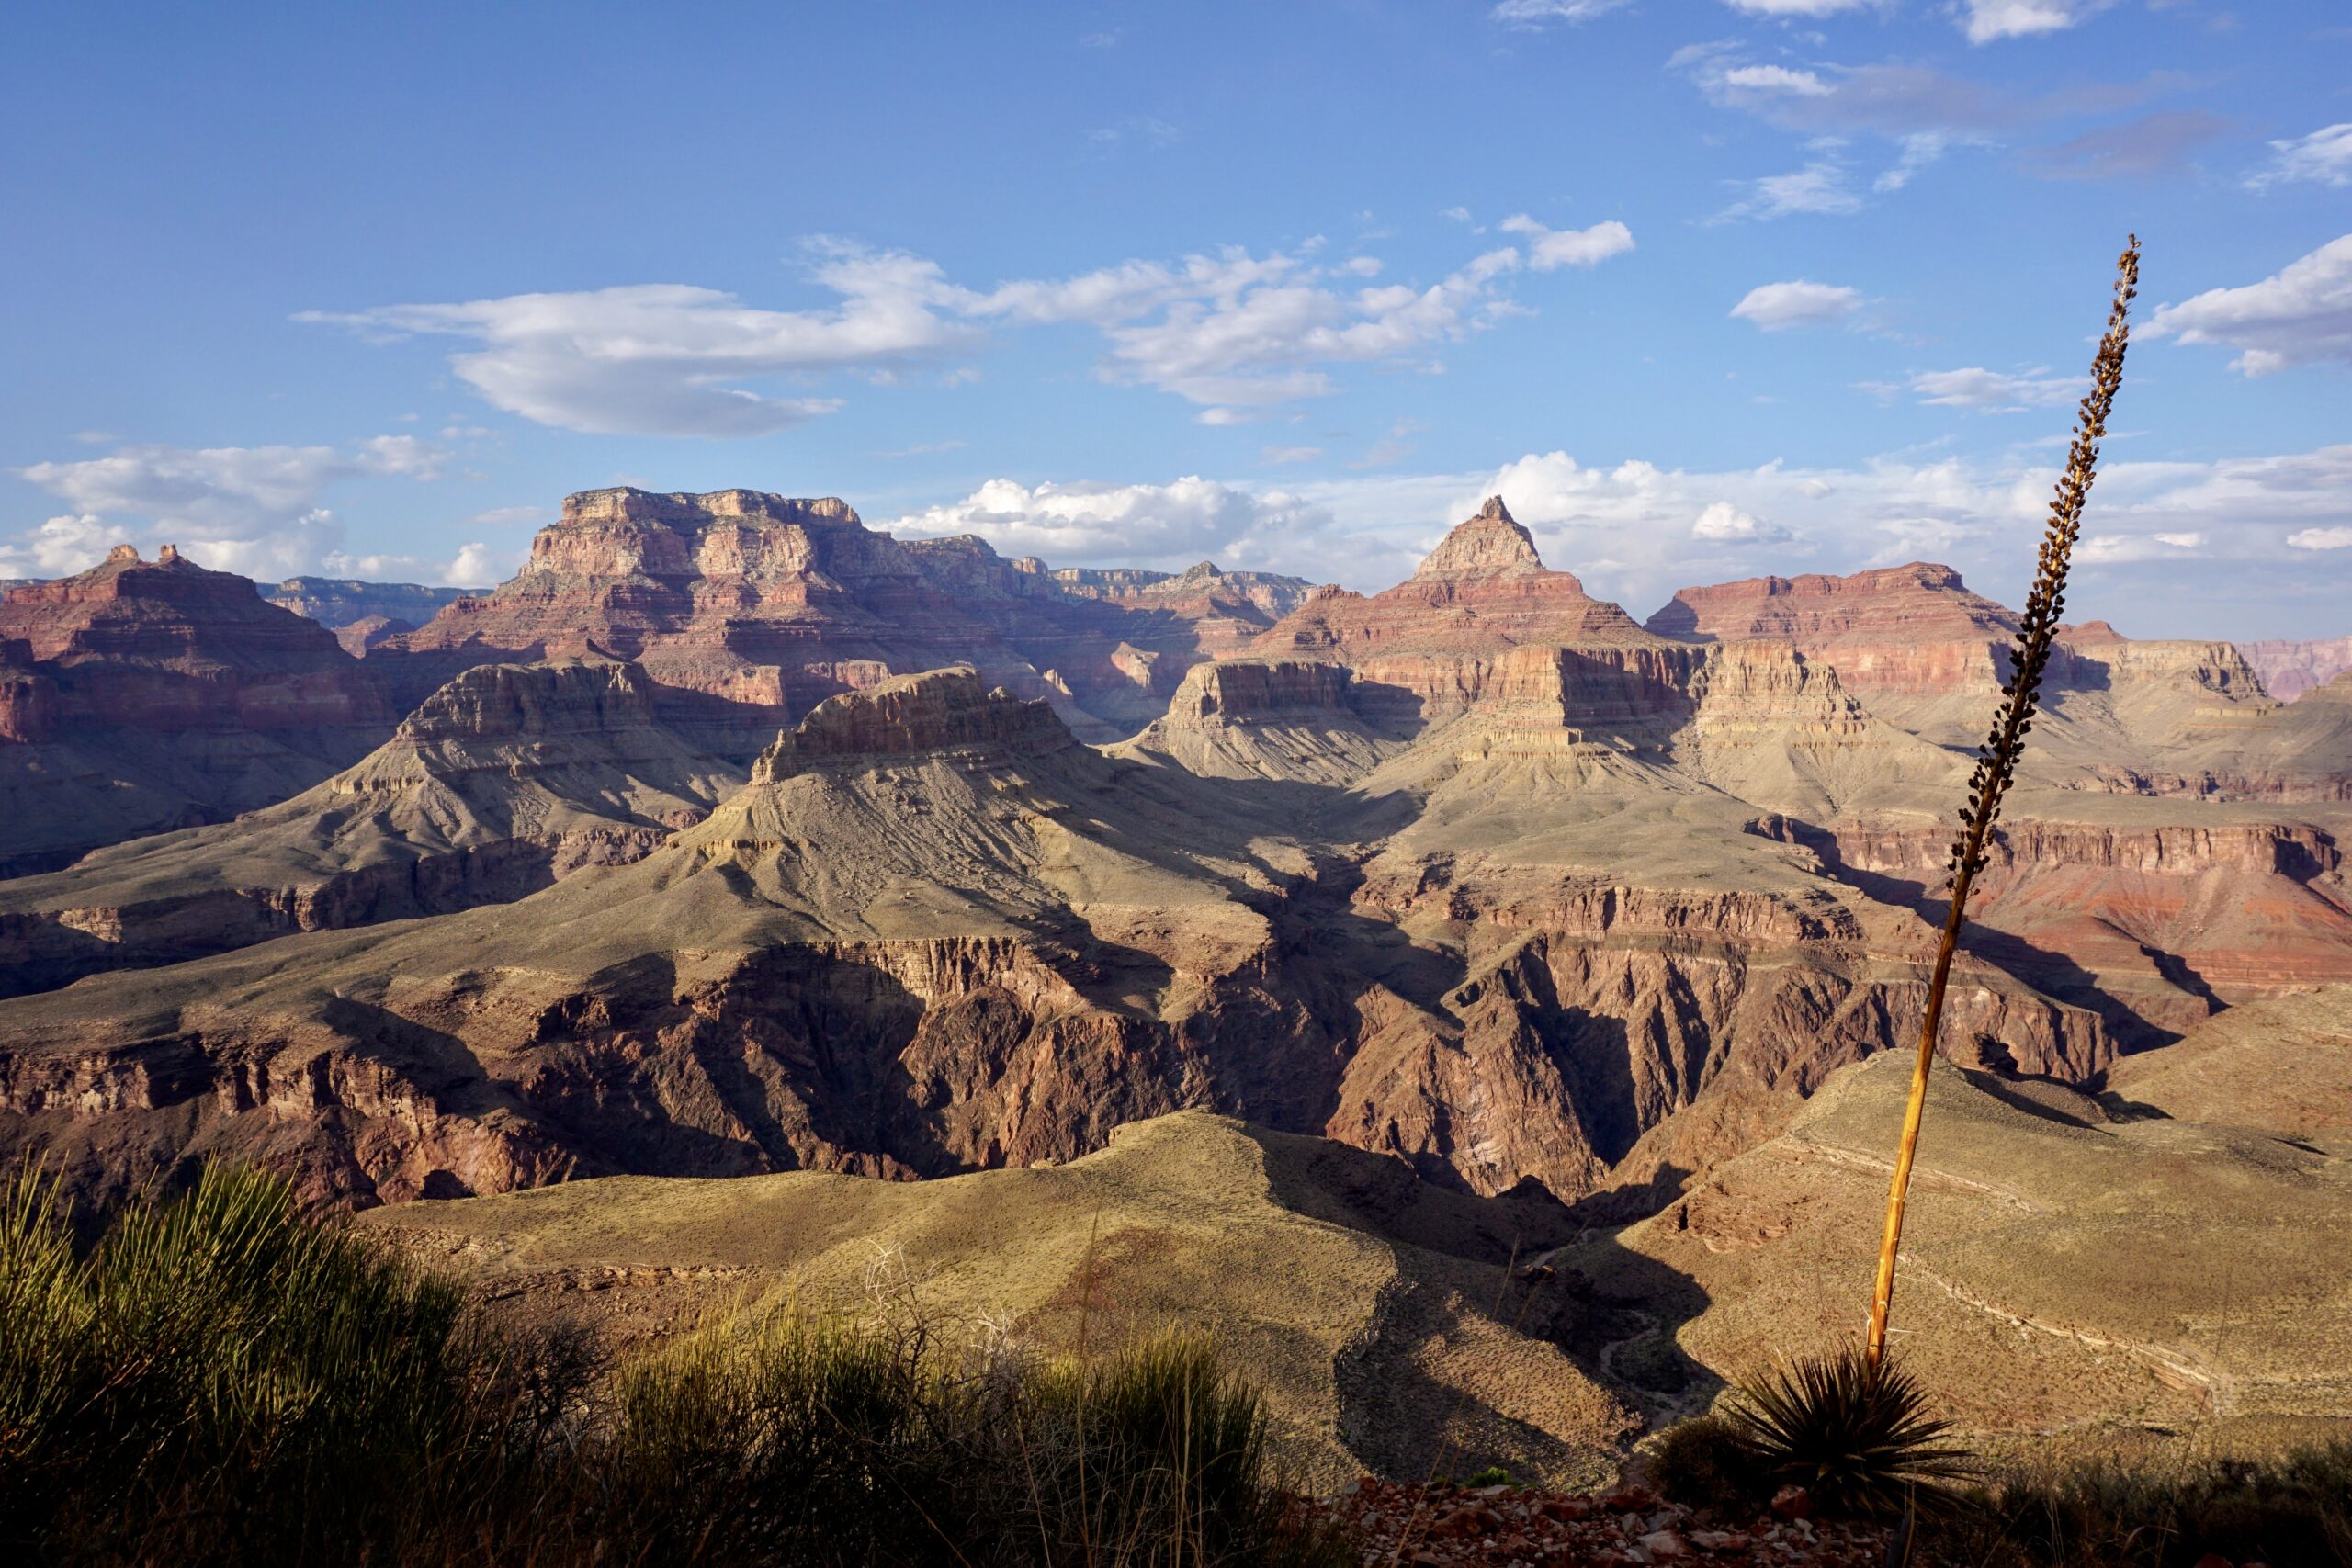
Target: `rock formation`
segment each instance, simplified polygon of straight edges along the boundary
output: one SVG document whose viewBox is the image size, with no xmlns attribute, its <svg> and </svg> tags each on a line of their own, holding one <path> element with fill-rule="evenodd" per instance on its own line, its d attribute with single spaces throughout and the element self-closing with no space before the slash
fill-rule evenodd
<svg viewBox="0 0 2352 1568">
<path fill-rule="evenodd" d="M 1166 711 L 1123 749 L 1122 754 L 1163 757 L 1191 773 L 1204 778 L 1260 779 L 1322 784 L 1351 784 L 1403 748 L 1401 740 L 1374 732 L 1351 705 L 1351 672 L 1343 667 L 1319 662 L 1231 660 L 1197 664 L 1188 672 Z"/>
<path fill-rule="evenodd" d="M 281 581 L 264 594 L 269 602 L 338 631 L 368 620 L 401 623 L 404 631 L 431 619 L 439 610 L 465 595 L 465 589 L 300 576 Z"/>
<path fill-rule="evenodd" d="M 293 794 L 366 752 L 395 716 L 326 629 L 262 600 L 248 579 L 199 568 L 167 544 L 151 563 L 124 544 L 99 565 L 75 576 L 9 589 L 0 605 L 0 868 L 21 872 L 62 863 L 87 849 L 139 834 L 216 818 Z"/>
<path fill-rule="evenodd" d="M 0 996 L 53 987 L 89 973 L 179 961 L 298 931 L 345 928 L 516 899 L 582 866 L 634 861 L 741 784 L 741 772 L 694 750 L 654 720 L 648 682 L 631 666 L 593 661 L 531 667 L 483 666 L 466 671 L 424 703 L 370 756 L 300 795 L 227 823 L 153 837 L 94 852 L 68 872 L 0 882 Z"/>
<path fill-rule="evenodd" d="M 2338 638 L 2298 641 L 2265 640 L 2236 644 L 2238 651 L 2257 673 L 2266 691 L 2282 702 L 2293 702 L 2306 693 L 2324 685 L 2352 666 L 2352 635 Z"/>
</svg>

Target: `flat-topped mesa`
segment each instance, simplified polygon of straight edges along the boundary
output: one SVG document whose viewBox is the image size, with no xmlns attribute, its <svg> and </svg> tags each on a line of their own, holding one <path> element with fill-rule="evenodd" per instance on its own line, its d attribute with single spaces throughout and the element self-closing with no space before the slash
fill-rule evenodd
<svg viewBox="0 0 2352 1568">
<path fill-rule="evenodd" d="M 838 498 L 794 499 L 747 490 L 660 494 L 621 488 L 576 493 L 564 499 L 561 519 L 536 536 L 526 576 L 537 572 L 591 578 L 677 578 L 785 577 L 814 570 L 838 573 L 844 581 L 876 575 L 913 576 L 895 541 L 865 531 L 854 511 Z"/>
<path fill-rule="evenodd" d="M 648 492 L 629 486 L 572 493 L 564 499 L 560 526 L 639 523 L 692 530 L 722 522 L 795 525 L 856 525 L 861 522 L 854 511 L 840 498 L 793 498 L 741 488 L 707 492 Z"/>
<path fill-rule="evenodd" d="M 1002 749 L 1035 758 L 1074 748 L 1078 743 L 1046 702 L 1019 698 L 1000 688 L 989 689 L 973 668 L 962 666 L 891 678 L 871 687 L 837 695 L 818 705 L 792 729 L 784 731 L 753 765 L 753 784 L 774 784 L 828 761 L 934 752 Z"/>
<path fill-rule="evenodd" d="M 481 665 L 464 671 L 436 691 L 399 726 L 395 738 L 413 741 L 535 739 L 602 734 L 650 726 L 656 721 L 650 683 L 636 666 L 617 661 L 582 660 L 535 665 Z"/>
<path fill-rule="evenodd" d="M 1769 576 L 1684 589 L 1645 623 L 1651 632 L 1687 640 L 1712 641 L 1766 638 L 1808 643 L 1881 634 L 1917 637 L 2006 639 L 2014 634 L 2018 618 L 2008 609 L 1969 590 L 1956 570 L 1938 563 L 1916 562 L 1842 575 L 1807 574 L 1792 578 Z"/>
<path fill-rule="evenodd" d="M 1192 727 L 1274 717 L 1347 715 L 1350 672 L 1342 667 L 1315 661 L 1296 660 L 1233 660 L 1196 665 L 1187 672 L 1170 706 L 1165 721 L 1169 726 Z"/>
<path fill-rule="evenodd" d="M 1529 532 L 1512 518 L 1500 496 L 1490 496 L 1476 515 L 1456 525 L 1423 561 L 1414 576 L 1420 579 L 1544 572 L 1544 568 Z"/>
<path fill-rule="evenodd" d="M 1999 650 L 2013 639 L 2018 617 L 2005 607 L 1969 590 L 1956 570 L 1936 563 L 1916 562 L 1839 576 L 1829 574 L 1758 578 L 1683 590 L 1645 623 L 1653 633 L 1682 640 L 1707 642 L 1765 639 L 1792 643 L 1805 656 L 1830 664 L 1847 688 L 1866 694 L 1939 695 L 1997 683 L 2002 670 Z"/>
</svg>

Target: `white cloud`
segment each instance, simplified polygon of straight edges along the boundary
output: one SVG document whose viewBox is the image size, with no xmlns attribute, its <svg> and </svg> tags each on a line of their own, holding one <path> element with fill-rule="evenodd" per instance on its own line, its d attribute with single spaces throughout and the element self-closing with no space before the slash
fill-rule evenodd
<svg viewBox="0 0 2352 1568">
<path fill-rule="evenodd" d="M 829 242 L 814 243 L 812 278 L 842 300 L 831 310 L 778 311 L 750 308 L 730 293 L 684 285 L 647 284 L 574 292 L 529 294 L 461 303 L 397 305 L 348 313 L 302 312 L 296 320 L 341 323 L 376 333 L 450 335 L 480 344 L 450 357 L 454 372 L 492 405 L 544 424 L 596 434 L 739 436 L 764 434 L 804 422 L 835 406 L 825 399 L 766 396 L 741 384 L 748 379 L 797 372 L 881 366 L 968 348 L 978 341 L 972 329 L 940 313 L 954 297 L 935 264 L 901 253 L 876 253 Z"/>
<path fill-rule="evenodd" d="M 1828 96 L 1833 90 L 1815 72 L 1769 64 L 1735 67 L 1724 72 L 1722 80 L 1725 86 L 1736 89 L 1749 89 L 1770 93 L 1787 93 L 1814 97 Z"/>
<path fill-rule="evenodd" d="M 401 581 L 474 589 L 492 587 L 519 570 L 526 552 L 470 542 L 461 546 L 453 558 L 441 562 L 409 555 L 331 553 L 320 564 L 327 573 L 377 581 Z"/>
<path fill-rule="evenodd" d="M 1747 219 L 1766 220 L 1792 215 L 1847 215 L 1860 210 L 1863 200 L 1848 186 L 1846 164 L 1834 158 L 1822 158 L 1789 174 L 1763 177 L 1752 182 L 1750 195 L 1718 214 L 1713 222 Z"/>
<path fill-rule="evenodd" d="M 1605 220 L 1583 230 L 1554 231 L 1523 213 L 1502 220 L 1500 230 L 1525 237 L 1528 246 L 1527 265 L 1533 270 L 1546 273 L 1566 265 L 1589 266 L 1634 248 L 1634 240 L 1629 228 L 1620 220 Z"/>
<path fill-rule="evenodd" d="M 1848 571 L 1923 558 L 1953 564 L 1981 591 L 2015 603 L 2023 595 L 2057 470 L 2046 458 L 1992 462 L 1892 456 L 1841 468 L 1668 468 L 1639 459 L 1586 466 L 1564 452 L 1532 453 L 1492 471 L 1357 473 L 1272 489 L 1193 478 L 1161 486 L 990 484 L 964 501 L 898 521 L 899 535 L 978 532 L 1010 553 L 1036 552 L 1056 564 L 1136 564 L 1175 570 L 1207 556 L 1228 567 L 1282 570 L 1374 592 L 1403 581 L 1448 528 L 1499 492 L 1553 566 L 1579 572 L 1590 591 L 1644 615 L 1682 587 L 1763 571 Z M 2133 551 L 2104 546 L 2082 565 L 2073 612 L 2173 628 L 2173 635 L 2244 635 L 2249 600 L 2278 625 L 2285 600 L 2301 593 L 2315 636 L 2352 600 L 2352 537 L 2344 498 L 2352 492 L 2352 444 L 2306 452 L 2204 462 L 2106 462 L 2091 502 L 2091 536 L 2138 541 Z"/>
<path fill-rule="evenodd" d="M 779 311 L 749 307 L 731 294 L 682 285 L 650 285 L 304 316 L 379 334 L 433 333 L 469 339 L 479 345 L 451 356 L 454 372 L 495 405 L 548 425 L 603 434 L 738 436 L 766 434 L 836 408 L 828 397 L 780 396 L 748 383 L 844 371 L 886 383 L 903 374 L 904 364 L 979 347 L 982 323 L 1089 326 L 1102 335 L 1105 380 L 1157 388 L 1205 406 L 1250 408 L 1329 393 L 1334 365 L 1416 358 L 1520 310 L 1502 292 L 1502 279 L 1520 269 L 1591 264 L 1633 246 L 1622 223 L 1562 233 L 1532 227 L 1530 258 L 1510 245 L 1476 256 L 1430 287 L 1370 284 L 1383 264 L 1368 254 L 1319 264 L 1314 243 L 1260 256 L 1238 248 L 1169 263 L 1136 260 L 1068 278 L 1013 280 L 979 291 L 950 282 L 934 263 L 902 253 L 875 253 L 838 241 L 811 242 L 812 277 L 842 299 L 832 310 Z"/>
<path fill-rule="evenodd" d="M 1950 145 L 1951 138 L 1939 130 L 1906 133 L 1900 138 L 1900 152 L 1897 162 L 1874 178 L 1871 188 L 1878 194 L 1889 194 L 1905 188 L 1918 173 L 1939 160 Z"/>
<path fill-rule="evenodd" d="M 1956 8 L 1961 27 L 1972 43 L 1981 44 L 2006 38 L 2033 36 L 2071 28 L 2114 4 L 2116 0 L 1962 0 Z"/>
<path fill-rule="evenodd" d="M 1578 23 L 1615 11 L 1630 4 L 1632 0 L 1499 0 L 1489 14 L 1492 19 L 1521 28 L 1538 28 L 1555 22 Z"/>
<path fill-rule="evenodd" d="M 157 446 L 126 447 L 102 458 L 29 465 L 19 471 L 25 479 L 70 502 L 82 523 L 119 530 L 124 515 L 146 520 L 148 535 L 176 544 L 202 565 L 264 578 L 300 572 L 341 546 L 342 525 L 320 504 L 327 491 L 342 483 L 379 477 L 434 478 L 439 455 L 414 436 L 381 436 L 345 450 L 326 446 L 272 446 L 194 449 Z M 42 544 L 39 536 L 12 548 L 38 558 Z"/>
<path fill-rule="evenodd" d="M 1730 311 L 1731 317 L 1750 321 L 1763 331 L 1775 332 L 1801 325 L 1819 324 L 1846 319 L 1861 306 L 1861 295 L 1852 287 L 1826 285 L 1801 279 L 1762 285 L 1750 290 Z"/>
<path fill-rule="evenodd" d="M 2146 332 L 2152 336 L 2175 335 L 2183 343 L 2223 344 L 2241 351 L 2232 367 L 2251 378 L 2319 361 L 2352 361 L 2352 233 L 2325 244 L 2260 282 L 2238 288 L 2216 288 L 2156 310 Z"/>
<path fill-rule="evenodd" d="M 24 536 L 21 544 L 0 546 L 0 574 L 38 578 L 51 578 L 74 575 L 102 560 L 116 544 L 127 542 L 130 536 L 128 528 L 91 514 L 68 514 L 50 518 Z"/>
<path fill-rule="evenodd" d="M 1701 513 L 1690 531 L 1694 539 L 1713 543 L 1747 544 L 1781 541 L 1792 537 L 1787 532 L 1761 523 L 1753 515 L 1724 501 L 1710 502 Z"/>
<path fill-rule="evenodd" d="M 1044 483 L 1030 487 L 1011 479 L 992 479 L 963 500 L 899 517 L 887 526 L 900 538 L 976 534 L 1008 556 L 1037 555 L 1051 564 L 1126 564 L 1177 570 L 1207 557 L 1229 567 L 1262 568 L 1318 558 L 1317 536 L 1331 525 L 1329 512 L 1281 490 L 1261 492 L 1194 476 L 1164 484 Z"/>
<path fill-rule="evenodd" d="M 2275 155 L 2269 166 L 2247 178 L 2247 187 L 2259 190 L 2281 183 L 2308 182 L 2340 188 L 2352 185 L 2352 121 L 2334 124 L 2299 139 L 2269 142 Z"/>
<path fill-rule="evenodd" d="M 1928 405 L 1970 408 L 1985 412 L 2012 412 L 2036 407 L 2057 407 L 2073 403 L 2082 395 L 2083 384 L 2078 378 L 2046 376 L 2037 372 L 2015 376 L 1977 367 L 1915 375 L 1907 385 Z"/>
</svg>

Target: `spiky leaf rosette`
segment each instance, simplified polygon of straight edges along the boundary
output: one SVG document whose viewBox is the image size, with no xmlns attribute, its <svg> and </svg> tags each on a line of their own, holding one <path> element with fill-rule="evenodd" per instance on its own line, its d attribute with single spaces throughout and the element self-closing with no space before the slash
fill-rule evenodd
<svg viewBox="0 0 2352 1568">
<path fill-rule="evenodd" d="M 1918 1382 L 1891 1361 L 1871 1363 L 1860 1350 L 1849 1349 L 1784 1362 L 1737 1387 L 1719 1417 L 1753 1464 L 1775 1484 L 1804 1485 L 1822 1506 L 1842 1513 L 1878 1515 L 1899 1513 L 1916 1487 L 1968 1478 L 1975 1472 L 1967 1450 L 1947 1441 L 1951 1424 L 1930 1415 Z"/>
</svg>

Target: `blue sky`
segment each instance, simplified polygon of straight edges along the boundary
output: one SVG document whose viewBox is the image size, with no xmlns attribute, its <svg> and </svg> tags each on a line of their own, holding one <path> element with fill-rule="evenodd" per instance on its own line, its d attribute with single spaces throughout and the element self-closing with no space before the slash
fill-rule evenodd
<svg viewBox="0 0 2352 1568">
<path fill-rule="evenodd" d="M 853 6 L 20 6 L 0 69 L 0 207 L 12 216 L 0 260 L 0 573 L 55 575 L 128 538 L 267 578 L 300 570 L 486 584 L 510 573 L 563 492 L 609 484 L 837 494 L 901 535 L 969 531 L 1059 564 L 1222 562 L 1383 587 L 1487 491 L 1500 488 L 1554 563 L 1644 615 L 1685 582 L 1941 558 L 2014 603 L 2124 233 L 2147 244 L 2141 322 L 2074 605 L 2137 635 L 2321 636 L 2352 628 L 2352 12 L 2330 0 L 1377 0 L 990 6 L 879 1 Z"/>
</svg>

